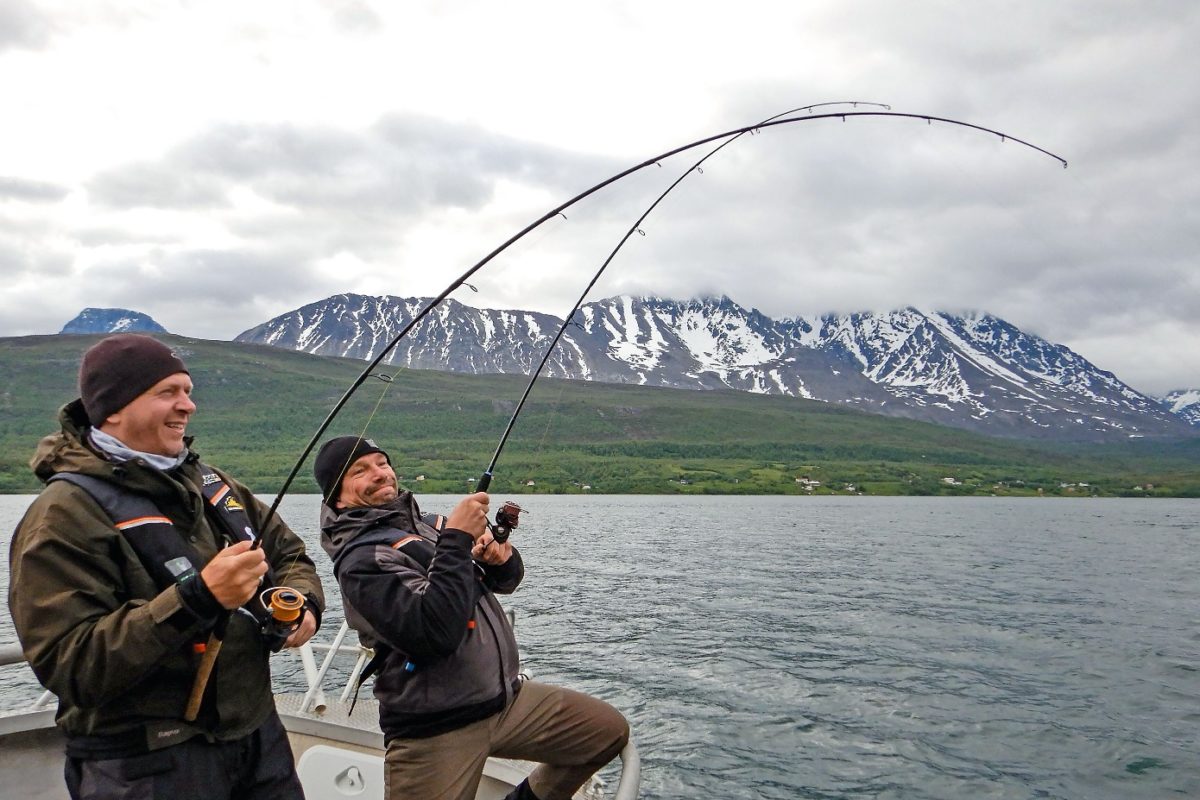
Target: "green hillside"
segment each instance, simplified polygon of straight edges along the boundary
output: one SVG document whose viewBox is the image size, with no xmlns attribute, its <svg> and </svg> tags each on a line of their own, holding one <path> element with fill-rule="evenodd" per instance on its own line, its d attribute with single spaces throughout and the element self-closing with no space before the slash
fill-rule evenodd
<svg viewBox="0 0 1200 800">
<path fill-rule="evenodd" d="M 492 490 L 504 492 L 847 494 L 1000 494 L 1200 496 L 1200 440 L 1169 443 L 1133 442 L 1107 446 L 1066 446 L 993 439 L 928 424 L 884 418 L 811 401 L 733 392 L 703 392 L 542 379 L 537 385 L 498 464 Z M 189 428 L 204 459 L 225 467 L 263 494 L 276 492 L 307 440 L 366 363 L 353 360 L 323 358 L 267 347 L 165 336 L 191 367 L 199 409 Z M 470 487 L 487 464 L 527 379 L 521 376 L 473 376 L 387 368 L 390 383 L 370 378 L 340 415 L 329 435 L 367 431 L 389 452 L 405 483 L 426 492 L 458 492 Z M 59 335 L 0 339 L 0 492 L 29 492 L 38 489 L 27 463 L 39 437 L 56 429 L 57 408 L 75 396 L 79 355 L 99 337 Z M 310 463 L 305 465 L 292 492 L 315 492 Z"/>
</svg>

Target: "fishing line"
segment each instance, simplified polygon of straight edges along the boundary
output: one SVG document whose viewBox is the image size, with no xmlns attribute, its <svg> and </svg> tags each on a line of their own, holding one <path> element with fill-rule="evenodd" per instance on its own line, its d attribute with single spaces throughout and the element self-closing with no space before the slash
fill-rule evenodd
<svg viewBox="0 0 1200 800">
<path fill-rule="evenodd" d="M 454 291 L 494 258 L 541 225 L 587 197 L 624 178 L 674 155 L 717 141 L 725 140 L 768 127 L 827 119 L 839 119 L 843 122 L 852 117 L 886 117 L 921 120 L 930 125 L 935 121 L 949 125 L 967 128 L 994 135 L 1004 142 L 1015 142 L 1057 160 L 1066 168 L 1069 164 L 1062 157 L 1022 139 L 979 125 L 944 117 L 889 111 L 863 111 L 855 110 L 773 119 L 717 133 L 671 149 L 625 169 L 595 184 L 542 215 L 499 245 L 452 282 L 407 323 L 353 381 L 320 424 L 299 456 L 269 508 L 262 524 L 264 531 L 276 513 L 283 498 L 314 447 L 352 396 L 403 338 Z M 190 702 L 195 701 L 198 706 L 229 619 L 229 611 L 218 617 L 196 677 Z M 489 482 L 499 450 L 479 484 L 485 487 Z M 260 537 L 255 540 L 253 547 L 258 548 Z"/>
<path fill-rule="evenodd" d="M 546 442 L 550 428 L 557 418 L 566 386 L 566 379 L 561 379 L 558 394 L 548 411 L 547 418 L 540 440 L 531 460 L 531 470 L 535 471 L 544 463 L 543 458 Z M 477 487 L 476 491 L 480 491 Z"/>
<path fill-rule="evenodd" d="M 767 118 L 759 125 L 728 138 L 681 173 L 646 209 L 632 224 L 600 266 L 575 303 L 565 316 L 562 324 L 548 345 L 540 362 L 534 371 L 502 435 L 489 465 L 481 477 L 475 491 L 487 491 L 497 462 L 530 393 L 563 334 L 572 323 L 574 316 L 602 274 L 634 233 L 645 236 L 644 232 L 640 226 L 662 201 L 693 172 L 703 174 L 702 166 L 709 159 L 747 133 L 756 133 L 762 125 L 790 114 L 833 105 L 850 105 L 856 108 L 860 105 L 874 106 L 890 110 L 890 105 L 861 101 L 832 101 L 787 110 Z"/>
</svg>

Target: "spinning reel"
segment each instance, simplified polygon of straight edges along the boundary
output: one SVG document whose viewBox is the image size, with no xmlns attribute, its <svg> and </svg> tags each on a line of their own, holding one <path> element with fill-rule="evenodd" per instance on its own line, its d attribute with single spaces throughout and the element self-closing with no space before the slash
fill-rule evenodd
<svg viewBox="0 0 1200 800">
<path fill-rule="evenodd" d="M 507 541 L 513 529 L 517 528 L 519 523 L 519 515 L 526 510 L 510 500 L 505 502 L 496 513 L 495 524 L 488 524 L 495 542 L 502 544 Z"/>
</svg>

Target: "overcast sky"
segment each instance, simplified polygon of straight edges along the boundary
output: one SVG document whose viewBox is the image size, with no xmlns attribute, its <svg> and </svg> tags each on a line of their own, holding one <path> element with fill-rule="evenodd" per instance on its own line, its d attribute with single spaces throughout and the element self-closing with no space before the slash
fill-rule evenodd
<svg viewBox="0 0 1200 800">
<path fill-rule="evenodd" d="M 142 0 L 138 2 L 0 0 L 0 336 L 56 333 L 85 306 L 142 310 L 173 333 L 225 340 L 269 318 L 340 292 L 430 297 L 529 222 L 602 179 L 673 147 L 801 106 L 832 101 L 886 102 L 895 111 L 958 119 L 1027 140 L 1070 161 L 1069 170 L 1043 154 L 973 129 L 907 119 L 868 117 L 798 122 L 744 136 L 689 176 L 640 227 L 591 293 L 592 300 L 625 292 L 682 298 L 722 294 L 775 318 L 902 308 L 987 311 L 1073 350 L 1145 393 L 1200 386 L 1200 3 L 1173 1 L 851 2 L 404 2 L 357 0 Z M 709 146 L 666 160 L 619 182 L 538 229 L 481 271 L 453 296 L 469 305 L 565 313 L 635 218 Z"/>
</svg>

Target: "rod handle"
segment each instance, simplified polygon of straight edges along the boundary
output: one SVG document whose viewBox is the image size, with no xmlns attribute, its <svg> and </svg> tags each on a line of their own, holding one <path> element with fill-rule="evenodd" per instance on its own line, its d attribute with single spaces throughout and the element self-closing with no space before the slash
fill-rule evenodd
<svg viewBox="0 0 1200 800">
<path fill-rule="evenodd" d="M 478 483 L 475 492 L 486 492 L 489 488 L 492 477 L 492 472 L 484 472 L 481 477 Z"/>
<path fill-rule="evenodd" d="M 185 722 L 192 722 L 196 719 L 216 659 L 222 645 L 223 640 L 214 633 L 209 636 L 195 679 L 184 715 Z"/>
</svg>

